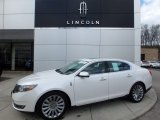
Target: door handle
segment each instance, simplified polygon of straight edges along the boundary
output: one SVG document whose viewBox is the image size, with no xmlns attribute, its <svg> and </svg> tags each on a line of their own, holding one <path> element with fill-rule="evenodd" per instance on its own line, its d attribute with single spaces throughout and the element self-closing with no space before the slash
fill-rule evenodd
<svg viewBox="0 0 160 120">
<path fill-rule="evenodd" d="M 128 74 L 127 77 L 132 77 L 132 75 Z"/>
<path fill-rule="evenodd" d="M 105 78 L 101 78 L 100 81 L 104 81 L 108 79 Z"/>
</svg>

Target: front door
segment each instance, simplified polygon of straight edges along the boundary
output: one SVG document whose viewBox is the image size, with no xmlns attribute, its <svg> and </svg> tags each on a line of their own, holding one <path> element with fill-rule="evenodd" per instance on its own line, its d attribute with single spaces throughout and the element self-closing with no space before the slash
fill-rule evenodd
<svg viewBox="0 0 160 120">
<path fill-rule="evenodd" d="M 87 67 L 82 71 L 84 71 L 88 72 L 90 75 L 89 77 L 81 78 L 83 77 L 76 76 L 75 79 L 75 85 L 74 89 L 75 91 L 75 95 L 76 105 L 80 105 L 87 104 L 100 101 L 107 100 L 108 98 L 108 73 L 106 71 L 105 62 L 95 62 L 97 63 L 93 63 Z"/>
</svg>

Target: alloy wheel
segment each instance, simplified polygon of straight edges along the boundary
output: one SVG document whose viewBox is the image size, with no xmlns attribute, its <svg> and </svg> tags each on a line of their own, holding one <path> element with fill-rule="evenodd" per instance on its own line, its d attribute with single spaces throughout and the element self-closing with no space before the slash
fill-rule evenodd
<svg viewBox="0 0 160 120">
<path fill-rule="evenodd" d="M 143 99 L 144 95 L 144 89 L 142 85 L 141 84 L 138 84 L 134 85 L 134 86 L 132 90 L 132 97 L 135 102 L 139 102 Z"/>
<path fill-rule="evenodd" d="M 57 95 L 52 95 L 48 97 L 43 101 L 41 109 L 42 109 L 42 112 L 44 116 L 50 119 L 53 119 L 58 117 L 64 112 L 65 106 L 65 102 L 63 98 L 61 96 Z"/>
</svg>

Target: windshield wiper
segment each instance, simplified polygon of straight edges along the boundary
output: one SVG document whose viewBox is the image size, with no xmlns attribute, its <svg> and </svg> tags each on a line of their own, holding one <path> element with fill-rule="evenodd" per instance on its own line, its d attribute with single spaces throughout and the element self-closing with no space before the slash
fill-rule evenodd
<svg viewBox="0 0 160 120">
<path fill-rule="evenodd" d="M 60 69 L 56 69 L 55 71 L 61 74 L 65 74 L 61 71 L 60 70 Z"/>
</svg>

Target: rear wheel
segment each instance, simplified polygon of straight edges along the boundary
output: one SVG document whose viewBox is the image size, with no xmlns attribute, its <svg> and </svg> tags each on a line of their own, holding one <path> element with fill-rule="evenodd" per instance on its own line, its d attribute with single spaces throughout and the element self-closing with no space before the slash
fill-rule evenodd
<svg viewBox="0 0 160 120">
<path fill-rule="evenodd" d="M 66 96 L 67 95 L 62 94 L 64 93 L 56 92 L 51 92 L 47 94 L 42 97 L 39 101 L 37 105 L 37 112 L 46 120 L 55 120 L 61 118 L 64 114 L 67 108 L 68 104 L 68 100 Z"/>
<path fill-rule="evenodd" d="M 138 102 L 142 101 L 142 100 L 144 97 L 145 92 L 145 88 L 143 84 L 141 83 L 136 83 L 132 88 L 130 92 L 129 96 L 132 102 L 138 103 Z"/>
</svg>

